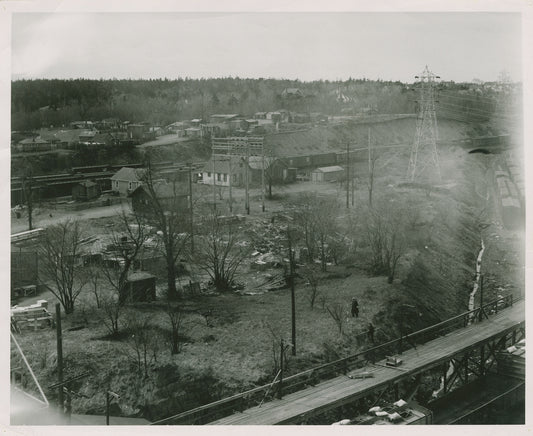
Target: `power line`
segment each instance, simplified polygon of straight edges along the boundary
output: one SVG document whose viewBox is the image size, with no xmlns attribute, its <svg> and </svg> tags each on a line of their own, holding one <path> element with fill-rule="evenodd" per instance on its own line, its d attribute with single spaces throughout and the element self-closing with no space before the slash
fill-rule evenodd
<svg viewBox="0 0 533 436">
<path fill-rule="evenodd" d="M 514 116 L 496 112 L 492 112 L 486 111 L 480 109 L 465 107 L 457 104 L 445 102 L 439 102 L 439 108 L 443 110 L 450 110 L 460 112 L 466 115 L 471 114 L 481 117 L 498 118 L 505 120 L 513 120 Z"/>
<path fill-rule="evenodd" d="M 513 113 L 508 112 L 504 112 L 499 110 L 495 110 L 493 111 L 485 109 L 475 107 L 460 105 L 462 104 L 446 101 L 440 100 L 438 103 L 438 107 L 446 106 L 451 108 L 455 108 L 463 112 L 471 111 L 492 116 L 503 117 L 514 117 Z"/>
<path fill-rule="evenodd" d="M 488 97 L 476 95 L 468 94 L 458 94 L 451 91 L 443 91 L 441 90 L 437 92 L 440 95 L 444 95 L 455 98 L 462 99 L 467 99 L 479 101 L 480 99 L 483 100 L 489 101 L 493 103 L 498 103 L 501 101 L 500 100 L 494 97 Z"/>
</svg>

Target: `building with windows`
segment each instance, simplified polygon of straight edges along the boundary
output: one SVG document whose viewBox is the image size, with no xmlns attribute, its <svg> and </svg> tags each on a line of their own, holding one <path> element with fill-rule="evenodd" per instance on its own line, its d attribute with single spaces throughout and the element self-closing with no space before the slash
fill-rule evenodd
<svg viewBox="0 0 533 436">
<path fill-rule="evenodd" d="M 111 184 L 112 190 L 120 195 L 127 196 L 131 194 L 136 188 L 142 185 L 143 179 L 146 173 L 146 170 L 137 168 L 122 167 L 116 174 L 111 177 Z"/>
<path fill-rule="evenodd" d="M 158 207 L 162 208 L 164 212 L 171 211 L 184 217 L 188 216 L 189 208 L 189 193 L 188 184 L 176 182 L 177 183 L 167 183 L 164 181 L 154 181 L 153 186 L 153 190 L 151 190 L 145 185 L 140 186 L 134 190 L 131 195 L 132 205 L 133 212 L 139 215 L 150 218 L 154 213 L 154 208 Z"/>
<path fill-rule="evenodd" d="M 329 182 L 342 180 L 344 177 L 344 169 L 339 166 L 329 166 L 327 167 L 321 167 L 316 169 L 311 172 L 311 178 L 313 182 Z"/>
<path fill-rule="evenodd" d="M 230 186 L 230 174 L 231 176 L 231 186 L 244 186 L 246 179 L 246 169 L 245 158 L 234 156 L 230 159 L 229 157 L 215 157 L 214 163 L 212 158 L 207 162 L 201 170 L 202 178 L 202 182 L 205 184 L 221 186 Z M 250 182 L 252 179 L 252 173 L 249 167 L 248 169 L 248 175 Z"/>
</svg>

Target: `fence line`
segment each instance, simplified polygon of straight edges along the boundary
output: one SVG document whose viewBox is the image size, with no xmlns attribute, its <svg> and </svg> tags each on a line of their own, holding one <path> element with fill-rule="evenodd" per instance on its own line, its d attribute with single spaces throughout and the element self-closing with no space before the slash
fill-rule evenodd
<svg viewBox="0 0 533 436">
<path fill-rule="evenodd" d="M 316 384 L 322 380 L 330 379 L 354 369 L 363 367 L 369 362 L 373 363 L 384 358 L 388 355 L 408 350 L 418 344 L 422 344 L 455 330 L 466 327 L 470 321 L 478 322 L 492 314 L 497 314 L 499 310 L 513 305 L 514 302 L 520 301 L 522 297 L 514 299 L 511 294 L 490 302 L 479 307 L 420 330 L 372 347 L 349 356 L 308 369 L 283 379 L 282 389 L 285 394 Z M 205 423 L 257 405 L 269 398 L 273 399 L 276 391 L 280 388 L 279 381 L 268 384 L 204 405 L 195 408 L 152 423 L 152 425 L 163 425 Z"/>
</svg>

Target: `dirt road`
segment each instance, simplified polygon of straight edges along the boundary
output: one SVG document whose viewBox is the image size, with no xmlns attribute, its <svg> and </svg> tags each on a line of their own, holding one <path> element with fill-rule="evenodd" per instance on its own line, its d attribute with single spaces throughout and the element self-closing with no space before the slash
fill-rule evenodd
<svg viewBox="0 0 533 436">
<path fill-rule="evenodd" d="M 74 220 L 85 220 L 113 216 L 119 213 L 124 206 L 129 209 L 129 205 L 125 203 L 108 206 L 86 209 L 87 210 L 74 211 L 46 208 L 46 207 L 38 209 L 38 213 L 33 215 L 33 228 L 45 227 L 65 221 L 69 219 Z M 26 215 L 20 218 L 11 218 L 11 234 L 17 233 L 28 230 L 28 220 Z"/>
</svg>

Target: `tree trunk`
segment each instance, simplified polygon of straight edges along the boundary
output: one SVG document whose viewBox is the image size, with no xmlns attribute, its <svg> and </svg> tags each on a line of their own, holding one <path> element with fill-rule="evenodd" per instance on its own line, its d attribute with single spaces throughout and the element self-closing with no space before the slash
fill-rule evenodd
<svg viewBox="0 0 533 436">
<path fill-rule="evenodd" d="M 29 202 L 28 205 L 28 228 L 29 230 L 33 230 L 33 225 L 32 218 L 33 208 L 31 202 Z"/>
<path fill-rule="evenodd" d="M 171 353 L 172 355 L 177 354 L 179 353 L 178 340 L 178 333 L 176 329 L 177 328 L 173 328 L 172 335 L 172 346 Z"/>
<path fill-rule="evenodd" d="M 68 300 L 67 298 L 64 304 L 65 313 L 68 314 L 69 314 L 73 313 L 74 309 L 74 301 L 73 301 L 69 298 Z"/>
<path fill-rule="evenodd" d="M 326 262 L 325 251 L 325 244 L 323 238 L 321 241 L 321 253 L 322 271 L 325 272 L 326 272 L 327 268 Z"/>
<path fill-rule="evenodd" d="M 178 295 L 175 282 L 176 275 L 176 271 L 173 257 L 171 258 L 167 258 L 167 285 L 168 287 L 167 296 L 169 300 L 174 300 L 178 299 Z"/>
</svg>

